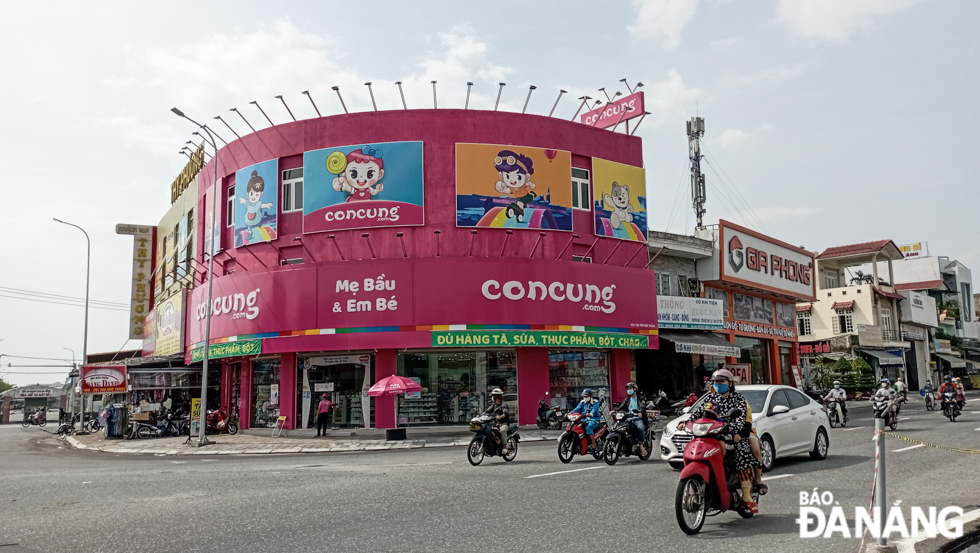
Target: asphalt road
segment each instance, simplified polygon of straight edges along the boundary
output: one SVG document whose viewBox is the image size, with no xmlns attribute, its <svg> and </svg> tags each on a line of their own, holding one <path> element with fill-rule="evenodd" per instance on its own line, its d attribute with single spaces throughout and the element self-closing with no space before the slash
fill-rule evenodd
<svg viewBox="0 0 980 553">
<path fill-rule="evenodd" d="M 555 441 L 523 444 L 514 463 L 488 457 L 479 468 L 468 465 L 463 447 L 348 453 L 240 456 L 148 457 L 73 450 L 38 429 L 8 425 L 0 427 L 0 542 L 20 546 L 0 547 L 0 552 L 202 551 L 215 552 L 287 551 L 403 552 L 514 551 L 552 552 L 718 548 L 729 551 L 857 551 L 860 540 L 799 538 L 798 516 L 800 491 L 830 490 L 848 513 L 870 501 L 873 472 L 872 420 L 869 409 L 855 410 L 848 428 L 831 430 L 830 458 L 813 462 L 805 455 L 779 460 L 769 476 L 770 493 L 761 502 L 762 514 L 745 521 L 733 512 L 708 519 L 701 534 L 687 538 L 674 519 L 673 502 L 678 473 L 659 460 L 642 463 L 631 457 L 613 467 L 578 457 L 568 466 L 558 462 Z M 888 460 L 889 504 L 900 499 L 903 505 L 980 507 L 979 455 L 956 453 L 890 439 Z M 980 449 L 980 397 L 973 396 L 976 412 L 969 410 L 954 424 L 914 402 L 903 410 L 899 434 L 957 448 Z"/>
</svg>

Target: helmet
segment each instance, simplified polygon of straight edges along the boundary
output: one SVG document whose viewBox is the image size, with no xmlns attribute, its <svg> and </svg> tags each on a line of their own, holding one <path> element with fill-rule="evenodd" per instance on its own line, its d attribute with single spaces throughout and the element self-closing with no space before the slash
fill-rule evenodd
<svg viewBox="0 0 980 553">
<path fill-rule="evenodd" d="M 590 388 L 585 388 L 582 392 L 582 396 L 585 397 L 591 397 L 593 393 L 592 389 Z"/>
<path fill-rule="evenodd" d="M 945 377 L 945 381 L 948 382 L 949 382 L 953 379 L 952 378 L 950 375 L 946 375 Z"/>
<path fill-rule="evenodd" d="M 729 370 L 725 369 L 720 369 L 713 372 L 711 379 L 712 381 L 725 380 L 732 382 L 735 380 L 734 376 Z"/>
<path fill-rule="evenodd" d="M 503 396 L 504 392 L 499 388 L 494 388 L 491 392 L 491 396 Z"/>
<path fill-rule="evenodd" d="M 890 382 L 889 378 L 885 377 L 882 377 L 880 381 L 880 382 L 884 383 L 888 383 Z"/>
<path fill-rule="evenodd" d="M 840 381 L 835 380 L 833 383 L 833 385 L 840 385 Z"/>
<path fill-rule="evenodd" d="M 901 382 L 903 381 L 901 377 L 897 377 L 896 380 L 897 382 Z"/>
<path fill-rule="evenodd" d="M 638 388 L 636 383 L 632 381 L 631 381 L 626 384 L 626 388 L 631 388 L 636 389 Z"/>
<path fill-rule="evenodd" d="M 960 377 L 957 377 L 953 380 L 958 383 L 962 381 L 961 380 Z"/>
</svg>

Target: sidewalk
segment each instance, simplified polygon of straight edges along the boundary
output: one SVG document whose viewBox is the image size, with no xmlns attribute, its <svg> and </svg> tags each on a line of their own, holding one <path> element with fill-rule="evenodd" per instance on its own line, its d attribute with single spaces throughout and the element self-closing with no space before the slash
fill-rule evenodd
<svg viewBox="0 0 980 553">
<path fill-rule="evenodd" d="M 271 429 L 243 431 L 235 435 L 222 434 L 208 437 L 215 444 L 205 447 L 197 447 L 197 437 L 192 444 L 185 444 L 186 437 L 151 438 L 144 440 L 105 439 L 102 433 L 69 437 L 65 440 L 77 449 L 125 454 L 183 455 L 310 453 L 369 451 L 431 447 L 465 446 L 471 441 L 473 433 L 464 428 L 451 428 L 409 429 L 407 441 L 385 441 L 383 430 L 376 433 L 380 436 L 359 436 L 363 431 L 336 431 L 334 436 L 316 438 L 312 430 L 287 430 L 285 436 L 272 438 Z M 547 430 L 524 426 L 519 431 L 522 442 L 557 440 L 562 430 Z M 347 434 L 346 438 L 336 434 Z"/>
</svg>

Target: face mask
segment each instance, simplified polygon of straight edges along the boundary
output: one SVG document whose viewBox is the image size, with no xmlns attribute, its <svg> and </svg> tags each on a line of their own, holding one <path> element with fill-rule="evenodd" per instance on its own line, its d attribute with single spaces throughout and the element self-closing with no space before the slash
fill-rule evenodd
<svg viewBox="0 0 980 553">
<path fill-rule="evenodd" d="M 714 387 L 716 392 L 720 394 L 724 394 L 728 392 L 729 390 L 729 385 L 727 384 L 718 383 L 714 383 Z"/>
<path fill-rule="evenodd" d="M 591 398 L 592 397 L 583 397 L 582 400 L 584 402 L 590 402 Z"/>
<path fill-rule="evenodd" d="M 632 396 L 634 394 L 634 390 L 630 389 L 628 389 L 627 392 L 628 395 Z"/>
<path fill-rule="evenodd" d="M 836 389 L 839 389 L 840 387 L 840 385 L 834 385 L 835 390 Z"/>
</svg>

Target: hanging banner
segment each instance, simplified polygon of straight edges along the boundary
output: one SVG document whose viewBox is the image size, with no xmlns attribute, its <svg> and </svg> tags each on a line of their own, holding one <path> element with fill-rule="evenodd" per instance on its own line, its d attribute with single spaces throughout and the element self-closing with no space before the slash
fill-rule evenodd
<svg viewBox="0 0 980 553">
<path fill-rule="evenodd" d="M 127 377 L 127 369 L 125 365 L 86 365 L 81 368 L 81 392 L 84 394 L 107 393 L 126 393 L 128 384 Z"/>
<path fill-rule="evenodd" d="M 211 344 L 209 348 L 209 359 L 244 356 L 249 355 L 256 355 L 261 353 L 262 340 L 246 340 L 244 341 L 228 342 L 215 344 Z M 198 347 L 192 350 L 192 362 L 202 361 L 204 351 L 203 347 Z"/>
<path fill-rule="evenodd" d="M 456 202 L 458 227 L 519 228 L 572 231 L 571 155 L 568 151 L 509 145 L 456 143 Z"/>
<path fill-rule="evenodd" d="M 595 213 L 595 232 L 597 236 L 606 236 L 629 240 L 646 242 L 647 238 L 646 180 L 644 168 L 617 163 L 593 157 L 593 193 Z"/>
<path fill-rule="evenodd" d="M 129 323 L 129 339 L 140 340 L 144 339 L 145 323 L 145 318 L 150 311 L 151 286 L 150 279 L 153 269 L 152 257 L 154 238 L 156 227 L 152 226 L 124 224 L 116 224 L 116 234 L 133 236 L 133 251 L 132 274 L 131 303 Z"/>
<path fill-rule="evenodd" d="M 235 191 L 235 247 L 275 240 L 277 236 L 278 191 L 278 159 L 273 159 L 243 168 L 236 172 Z"/>
<path fill-rule="evenodd" d="M 304 152 L 304 180 L 303 233 L 353 229 L 405 226 L 420 226 L 424 224 L 424 175 L 423 143 L 419 141 L 364 144 L 334 147 Z"/>
<path fill-rule="evenodd" d="M 626 334 L 621 335 L 601 333 L 564 331 L 432 331 L 432 347 L 514 346 L 612 348 L 647 349 L 649 345 L 648 335 Z"/>
<path fill-rule="evenodd" d="M 206 189 L 204 201 L 204 209 L 198 212 L 206 213 L 201 223 L 203 229 L 204 247 L 202 251 L 213 255 L 220 252 L 220 232 L 216 232 L 216 228 L 221 228 L 220 222 L 213 218 L 215 207 L 214 203 L 217 198 L 214 197 L 215 190 L 222 190 L 222 179 L 219 177 L 217 188 L 213 185 Z M 214 222 L 214 227 L 211 226 Z"/>
<path fill-rule="evenodd" d="M 179 292 L 158 303 L 156 307 L 156 320 L 157 334 L 155 346 L 155 353 L 159 356 L 175 355 L 184 351 L 184 316 L 185 292 L 182 288 Z"/>
</svg>

